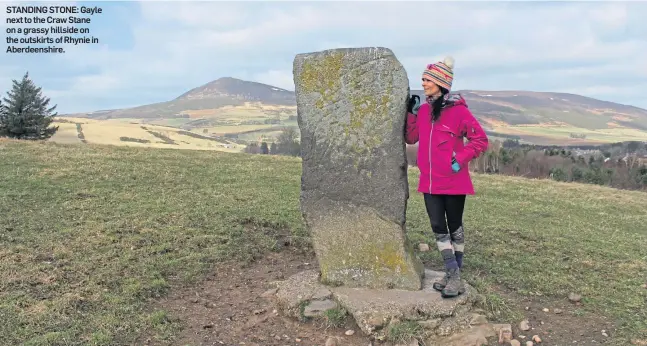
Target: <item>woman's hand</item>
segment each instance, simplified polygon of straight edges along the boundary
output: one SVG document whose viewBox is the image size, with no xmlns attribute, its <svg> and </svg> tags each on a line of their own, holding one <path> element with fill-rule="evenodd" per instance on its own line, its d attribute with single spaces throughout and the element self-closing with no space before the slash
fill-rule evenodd
<svg viewBox="0 0 647 346">
<path fill-rule="evenodd" d="M 411 95 L 408 102 L 407 109 L 408 113 L 417 114 L 417 112 L 420 107 L 420 97 L 417 95 Z"/>
</svg>

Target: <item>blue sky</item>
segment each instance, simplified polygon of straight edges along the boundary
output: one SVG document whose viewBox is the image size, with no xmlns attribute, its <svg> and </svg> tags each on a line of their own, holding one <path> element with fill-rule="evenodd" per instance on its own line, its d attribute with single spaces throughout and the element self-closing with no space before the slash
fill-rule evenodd
<svg viewBox="0 0 647 346">
<path fill-rule="evenodd" d="M 65 46 L 67 53 L 46 55 L 2 54 L 0 60 L 0 93 L 5 94 L 14 79 L 20 79 L 26 70 L 62 113 L 128 107 L 169 100 L 192 88 L 221 77 L 228 76 L 265 83 L 292 90 L 292 64 L 295 54 L 341 47 L 381 46 L 391 48 L 407 70 L 413 88 L 420 89 L 419 77 L 426 64 L 450 55 L 456 60 L 454 89 L 521 90 L 568 92 L 647 108 L 647 13 L 647 2 L 491 2 L 487 1 L 429 2 L 288 2 L 156 1 L 134 2 L 97 2 L 83 1 L 75 4 L 102 7 L 103 14 L 93 16 L 90 33 L 101 40 L 97 45 Z M 1 30 L 6 31 L 6 14 L 3 6 L 0 22 Z M 44 5 L 62 4 L 51 2 L 38 3 Z"/>
</svg>

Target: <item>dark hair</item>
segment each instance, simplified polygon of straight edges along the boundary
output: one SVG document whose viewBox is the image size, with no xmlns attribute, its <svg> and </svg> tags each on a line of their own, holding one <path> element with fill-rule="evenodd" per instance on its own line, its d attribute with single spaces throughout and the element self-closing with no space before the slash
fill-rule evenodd
<svg viewBox="0 0 647 346">
<path fill-rule="evenodd" d="M 435 121 L 439 118 L 442 108 L 444 100 L 444 96 L 449 93 L 449 91 L 443 87 L 439 87 L 441 92 L 441 96 L 434 100 L 432 104 L 431 103 L 432 113 L 432 117 L 433 121 Z"/>
</svg>

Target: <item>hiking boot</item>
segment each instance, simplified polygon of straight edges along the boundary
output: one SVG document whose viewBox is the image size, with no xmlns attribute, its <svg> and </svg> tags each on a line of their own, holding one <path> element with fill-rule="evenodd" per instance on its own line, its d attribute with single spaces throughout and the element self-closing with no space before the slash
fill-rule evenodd
<svg viewBox="0 0 647 346">
<path fill-rule="evenodd" d="M 449 273 L 446 269 L 445 274 L 439 281 L 433 283 L 433 288 L 438 291 L 442 291 L 445 287 L 449 278 Z"/>
<path fill-rule="evenodd" d="M 465 288 L 460 277 L 460 269 L 448 269 L 448 279 L 446 284 L 444 288 L 441 292 L 443 298 L 448 298 L 455 297 L 465 292 Z"/>
</svg>

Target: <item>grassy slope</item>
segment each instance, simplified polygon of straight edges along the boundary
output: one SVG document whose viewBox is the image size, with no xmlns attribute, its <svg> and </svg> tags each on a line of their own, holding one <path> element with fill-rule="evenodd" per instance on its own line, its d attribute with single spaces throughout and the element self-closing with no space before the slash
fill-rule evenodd
<svg viewBox="0 0 647 346">
<path fill-rule="evenodd" d="M 80 142 L 77 136 L 76 122 L 81 124 L 84 137 L 89 144 L 96 144 L 158 148 L 185 149 L 200 150 L 213 150 L 229 152 L 241 152 L 245 147 L 231 142 L 227 148 L 226 142 L 194 137 L 181 133 L 181 129 L 163 126 L 144 124 L 134 124 L 126 122 L 121 119 L 101 120 L 78 118 L 65 118 L 64 121 L 70 121 L 75 123 L 63 122 L 54 122 L 60 129 L 48 140 L 63 144 Z M 166 143 L 148 131 L 156 132 L 167 137 L 175 143 L 172 144 Z M 122 140 L 121 137 L 127 137 L 139 140 L 146 140 L 148 143 L 142 143 Z M 192 131 L 197 135 L 204 136 L 200 131 Z"/>
<path fill-rule="evenodd" d="M 190 282 L 199 278 L 218 262 L 230 259 L 249 260 L 272 248 L 277 234 L 253 232 L 249 224 L 257 222 L 303 234 L 298 205 L 301 161 L 293 158 L 255 156 L 207 151 L 165 150 L 127 147 L 22 143 L 0 140 L 0 310 L 0 332 L 6 344 L 78 344 L 82 343 L 111 344 L 128 343 L 143 330 L 152 328 L 159 338 L 173 336 L 174 325 L 163 311 L 148 313 L 146 301 L 165 293 L 172 281 Z M 508 177 L 476 175 L 475 180 L 478 195 L 469 198 L 466 214 L 467 239 L 466 270 L 469 279 L 482 290 L 488 289 L 492 310 L 517 309 L 497 298 L 493 289 L 508 288 L 524 295 L 540 294 L 563 299 L 571 290 L 584 294 L 584 309 L 619 320 L 621 332 L 611 337 L 629 336 L 647 338 L 646 290 L 641 287 L 647 275 L 647 235 L 646 194 L 585 185 L 575 185 Z M 412 192 L 408 214 L 408 229 L 413 240 L 433 242 L 425 233 L 429 228 L 421 198 L 415 193 L 416 171 L 410 173 Z M 432 265 L 441 265 L 436 252 L 423 254 Z M 612 344 L 626 344 L 620 338 Z"/>
</svg>

